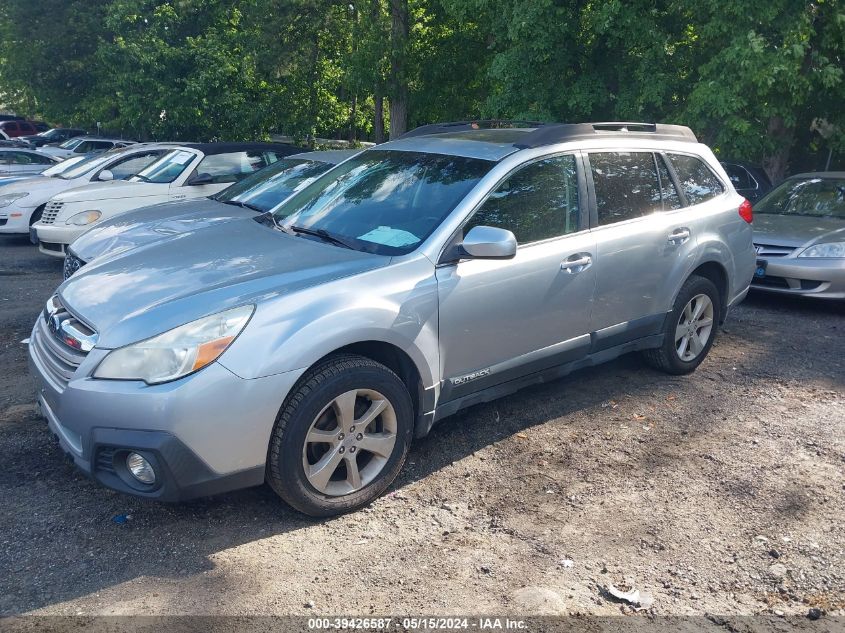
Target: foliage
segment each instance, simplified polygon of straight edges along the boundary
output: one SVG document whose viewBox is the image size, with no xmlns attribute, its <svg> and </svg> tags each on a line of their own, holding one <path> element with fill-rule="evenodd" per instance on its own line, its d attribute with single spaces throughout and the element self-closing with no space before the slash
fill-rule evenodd
<svg viewBox="0 0 845 633">
<path fill-rule="evenodd" d="M 248 139 L 280 132 L 300 137 L 372 138 L 378 121 L 387 118 L 388 108 L 375 109 L 383 97 L 414 125 L 440 120 L 487 117 L 551 120 L 663 120 L 688 124 L 721 154 L 764 164 L 774 177 L 783 176 L 796 152 L 845 150 L 845 62 L 845 11 L 840 0 L 749 0 L 741 3 L 719 0 L 395 0 L 4 0 L 0 5 L 0 99 L 13 108 L 67 124 L 103 122 L 104 128 L 139 138 Z M 407 24 L 396 22 L 407 11 Z"/>
</svg>

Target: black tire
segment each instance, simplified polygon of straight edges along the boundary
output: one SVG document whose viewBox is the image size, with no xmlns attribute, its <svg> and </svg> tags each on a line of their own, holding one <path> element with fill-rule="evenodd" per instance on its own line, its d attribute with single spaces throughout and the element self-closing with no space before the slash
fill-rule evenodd
<svg viewBox="0 0 845 633">
<path fill-rule="evenodd" d="M 40 220 L 43 214 L 46 205 L 41 205 L 35 209 L 31 216 L 29 224 L 30 227 Z"/>
<path fill-rule="evenodd" d="M 642 356 L 646 363 L 658 370 L 674 375 L 681 375 L 691 373 L 703 362 L 712 346 L 717 334 L 721 309 L 721 298 L 717 287 L 708 279 L 693 275 L 684 284 L 676 297 L 673 309 L 667 317 L 663 332 L 664 336 L 664 341 L 661 347 L 643 351 Z M 713 311 L 713 322 L 709 337 L 701 352 L 693 360 L 682 360 L 675 345 L 675 333 L 685 307 L 694 297 L 704 294 L 712 301 Z"/>
<path fill-rule="evenodd" d="M 354 355 L 338 355 L 329 358 L 308 371 L 291 391 L 280 410 L 271 437 L 268 453 L 266 479 L 275 492 L 293 508 L 314 517 L 328 517 L 356 510 L 370 503 L 382 494 L 396 478 L 404 463 L 413 437 L 414 413 L 411 398 L 404 384 L 395 373 L 385 366 L 370 359 Z M 369 389 L 377 391 L 389 401 L 396 415 L 396 440 L 392 452 L 382 469 L 370 483 L 358 490 L 342 496 L 332 496 L 321 492 L 308 481 L 303 463 L 303 453 L 306 437 L 312 424 L 322 410 L 338 396 L 352 389 Z"/>
</svg>

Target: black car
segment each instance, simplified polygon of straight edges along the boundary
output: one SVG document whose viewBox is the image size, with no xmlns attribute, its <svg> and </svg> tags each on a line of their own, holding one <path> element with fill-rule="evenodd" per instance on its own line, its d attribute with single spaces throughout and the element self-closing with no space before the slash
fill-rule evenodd
<svg viewBox="0 0 845 633">
<path fill-rule="evenodd" d="M 772 189 L 772 183 L 764 170 L 760 167 L 740 162 L 732 161 L 720 161 L 736 191 L 747 199 L 753 203 L 760 199 Z"/>
<path fill-rule="evenodd" d="M 69 139 L 79 136 L 83 136 L 87 134 L 86 130 L 75 128 L 53 128 L 35 135 L 31 135 L 20 137 L 23 140 L 27 141 L 31 147 L 41 147 L 48 144 L 59 144 Z"/>
</svg>

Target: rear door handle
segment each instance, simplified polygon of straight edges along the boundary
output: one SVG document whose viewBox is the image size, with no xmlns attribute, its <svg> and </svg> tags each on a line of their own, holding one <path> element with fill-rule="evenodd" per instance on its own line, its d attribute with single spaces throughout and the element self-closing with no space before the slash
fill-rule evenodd
<svg viewBox="0 0 845 633">
<path fill-rule="evenodd" d="M 690 237 L 691 233 L 688 228 L 679 228 L 672 232 L 668 239 L 669 244 L 678 245 L 685 243 Z"/>
<path fill-rule="evenodd" d="M 571 274 L 576 274 L 588 268 L 592 263 L 592 256 L 588 253 L 578 253 L 561 262 L 561 270 L 564 270 Z"/>
</svg>

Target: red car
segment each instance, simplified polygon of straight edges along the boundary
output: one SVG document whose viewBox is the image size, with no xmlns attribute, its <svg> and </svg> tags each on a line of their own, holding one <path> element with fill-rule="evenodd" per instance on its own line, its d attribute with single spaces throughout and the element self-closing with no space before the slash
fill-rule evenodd
<svg viewBox="0 0 845 633">
<path fill-rule="evenodd" d="M 30 122 L 23 120 L 9 120 L 7 121 L 0 121 L 0 129 L 10 138 L 15 138 L 20 136 L 33 135 L 37 134 L 37 130 Z"/>
</svg>

